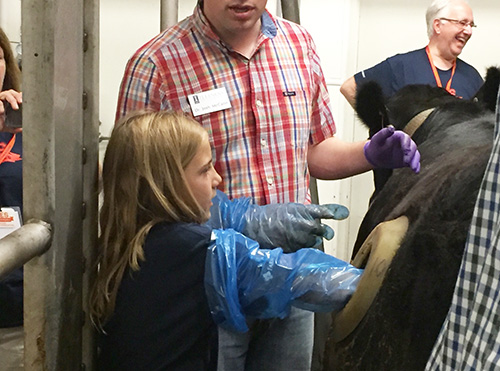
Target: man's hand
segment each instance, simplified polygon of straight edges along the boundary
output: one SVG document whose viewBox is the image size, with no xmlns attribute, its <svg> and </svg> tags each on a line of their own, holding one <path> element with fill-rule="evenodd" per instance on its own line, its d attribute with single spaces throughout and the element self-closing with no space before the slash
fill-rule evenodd
<svg viewBox="0 0 500 371">
<path fill-rule="evenodd" d="M 367 160 L 371 164 L 376 168 L 394 168 L 409 167 L 417 174 L 420 170 L 420 154 L 415 143 L 410 136 L 402 131 L 396 131 L 393 126 L 388 126 L 376 133 L 371 140 L 366 143 L 364 147 L 364 153 Z"/>
</svg>

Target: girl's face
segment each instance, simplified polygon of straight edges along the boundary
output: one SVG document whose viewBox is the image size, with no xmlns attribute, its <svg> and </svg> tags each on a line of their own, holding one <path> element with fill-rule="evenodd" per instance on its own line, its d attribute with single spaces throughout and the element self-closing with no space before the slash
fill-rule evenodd
<svg viewBox="0 0 500 371">
<path fill-rule="evenodd" d="M 208 135 L 206 135 L 194 157 L 185 169 L 185 175 L 189 186 L 195 198 L 206 213 L 207 220 L 210 216 L 210 208 L 212 205 L 212 200 L 216 194 L 216 189 L 222 180 L 221 176 L 217 172 L 214 167 L 212 161 L 212 154 L 210 144 L 208 139 Z"/>
</svg>

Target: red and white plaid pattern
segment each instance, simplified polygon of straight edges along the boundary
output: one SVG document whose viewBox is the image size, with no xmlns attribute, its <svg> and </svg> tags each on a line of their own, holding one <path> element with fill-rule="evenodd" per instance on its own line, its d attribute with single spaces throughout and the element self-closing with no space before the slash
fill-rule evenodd
<svg viewBox="0 0 500 371">
<path fill-rule="evenodd" d="M 266 11 L 262 18 L 262 29 L 258 45 L 252 57 L 248 59 L 235 52 L 215 35 L 198 6 L 193 15 L 154 38 L 138 50 L 128 62 L 121 86 L 116 117 L 120 118 L 128 112 L 148 107 L 157 110 L 171 109 L 192 114 L 187 95 L 209 91 L 216 88 L 226 88 L 232 108 L 195 117 L 208 131 L 213 146 L 215 167 L 224 179 L 220 187 L 231 198 L 244 196 L 251 197 L 258 205 L 279 202 L 308 202 L 309 175 L 307 165 L 307 155 L 308 145 L 318 143 L 336 133 L 326 86 L 315 46 L 309 34 L 299 25 L 274 17 Z"/>
</svg>

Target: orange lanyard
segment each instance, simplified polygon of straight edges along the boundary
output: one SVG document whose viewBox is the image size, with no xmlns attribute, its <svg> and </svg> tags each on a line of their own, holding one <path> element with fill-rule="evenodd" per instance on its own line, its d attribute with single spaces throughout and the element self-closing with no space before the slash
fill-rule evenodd
<svg viewBox="0 0 500 371">
<path fill-rule="evenodd" d="M 11 151 L 14 145 L 16 137 L 16 134 L 13 134 L 12 138 L 11 138 L 6 146 L 0 155 L 0 164 L 2 164 L 3 163 L 5 159 Z"/>
<path fill-rule="evenodd" d="M 440 78 L 437 70 L 433 62 L 433 60 L 428 46 L 426 47 L 426 51 L 436 82 L 438 87 L 442 87 L 441 79 Z M 452 80 L 454 76 L 456 68 L 456 61 L 454 61 L 452 69 L 451 76 L 446 85 L 446 91 L 453 95 L 457 95 L 455 89 L 451 89 L 451 86 Z"/>
</svg>

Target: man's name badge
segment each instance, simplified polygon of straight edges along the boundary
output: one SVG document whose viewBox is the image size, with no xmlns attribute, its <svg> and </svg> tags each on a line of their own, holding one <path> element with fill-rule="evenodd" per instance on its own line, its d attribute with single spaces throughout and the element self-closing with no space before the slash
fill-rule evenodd
<svg viewBox="0 0 500 371">
<path fill-rule="evenodd" d="M 230 101 L 226 89 L 223 87 L 195 94 L 188 95 L 188 98 L 191 108 L 194 117 L 204 114 L 215 112 L 226 109 L 231 107 Z"/>
<path fill-rule="evenodd" d="M 22 222 L 20 209 L 17 207 L 2 207 L 0 210 L 0 239 L 21 227 Z"/>
</svg>

